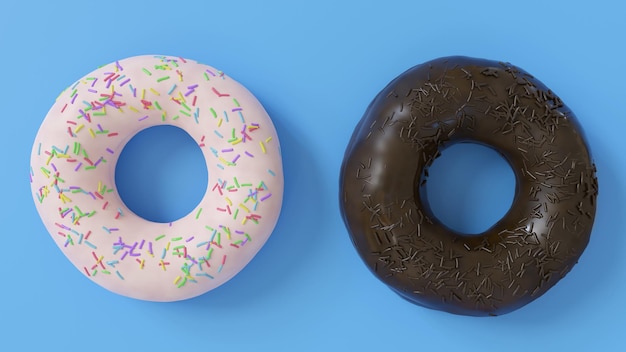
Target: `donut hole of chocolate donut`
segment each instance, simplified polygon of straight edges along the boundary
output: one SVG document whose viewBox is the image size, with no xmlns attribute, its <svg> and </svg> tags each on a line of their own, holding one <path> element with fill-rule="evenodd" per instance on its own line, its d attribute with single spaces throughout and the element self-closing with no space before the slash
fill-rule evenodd
<svg viewBox="0 0 626 352">
<path fill-rule="evenodd" d="M 427 211 L 445 227 L 463 236 L 477 236 L 485 232 L 505 216 L 511 207 L 515 196 L 516 182 L 514 173 L 509 163 L 495 150 L 482 144 L 470 142 L 459 142 L 447 146 L 441 150 L 441 154 L 430 167 L 425 168 L 420 180 L 420 197 Z"/>
</svg>

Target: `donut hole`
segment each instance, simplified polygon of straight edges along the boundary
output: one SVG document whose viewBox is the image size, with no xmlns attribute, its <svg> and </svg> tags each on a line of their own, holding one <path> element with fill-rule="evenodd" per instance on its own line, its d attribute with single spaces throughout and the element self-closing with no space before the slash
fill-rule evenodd
<svg viewBox="0 0 626 352">
<path fill-rule="evenodd" d="M 491 148 L 480 144 L 464 142 L 454 144 L 442 150 L 440 155 L 421 178 L 420 182 L 427 181 L 422 187 L 422 200 L 430 210 L 433 216 L 445 226 L 461 235 L 469 236 L 478 235 L 486 231 L 499 221 L 510 209 L 515 196 L 516 182 L 514 173 L 509 163 L 497 152 Z"/>
<path fill-rule="evenodd" d="M 167 223 L 175 221 L 185 216 L 195 209 L 205 195 L 208 183 L 208 172 L 205 160 L 201 149 L 191 136 L 181 128 L 168 125 L 150 127 L 143 130 L 132 137 L 123 149 L 117 162 L 115 172 L 115 181 L 118 192 L 122 200 L 131 211 L 146 220 L 154 222 Z"/>
</svg>

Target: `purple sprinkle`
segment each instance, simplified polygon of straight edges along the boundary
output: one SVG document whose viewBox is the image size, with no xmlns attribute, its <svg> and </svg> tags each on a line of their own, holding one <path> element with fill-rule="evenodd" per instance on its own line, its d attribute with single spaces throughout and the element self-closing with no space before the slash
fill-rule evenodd
<svg viewBox="0 0 626 352">
<path fill-rule="evenodd" d="M 192 89 L 188 90 L 184 95 L 186 97 L 193 93 L 195 91 Z"/>
<path fill-rule="evenodd" d="M 116 61 L 116 67 L 121 71 L 123 71 L 123 69 L 121 65 L 120 66 L 119 61 Z"/>
<path fill-rule="evenodd" d="M 106 148 L 106 151 L 110 153 L 110 154 L 114 154 L 114 151 L 112 149 L 108 148 Z"/>
<path fill-rule="evenodd" d="M 142 239 L 141 244 L 140 242 L 139 247 L 140 251 L 142 249 L 145 242 L 145 239 Z"/>
<path fill-rule="evenodd" d="M 232 112 L 240 111 L 244 110 L 240 107 L 236 107 L 238 108 L 234 108 L 233 107 Z"/>
<path fill-rule="evenodd" d="M 104 131 L 101 125 L 99 124 L 97 124 L 97 126 L 100 131 Z"/>
<path fill-rule="evenodd" d="M 259 127 L 259 124 L 257 123 L 251 123 L 252 126 Z"/>
<path fill-rule="evenodd" d="M 91 87 L 95 87 L 94 86 L 96 83 L 98 79 L 99 78 L 95 78 L 92 83 L 91 86 Z"/>
<path fill-rule="evenodd" d="M 79 162 L 77 166 L 74 170 L 74 171 L 78 171 L 81 166 L 82 166 L 82 162 Z"/>
<path fill-rule="evenodd" d="M 124 253 L 120 259 L 120 260 L 124 260 L 124 258 L 130 253 L 127 251 L 125 252 Z"/>
<path fill-rule="evenodd" d="M 98 165 L 103 159 L 101 156 L 94 164 L 94 166 L 98 166 Z"/>
<path fill-rule="evenodd" d="M 237 155 L 232 161 L 232 162 L 234 165 L 239 158 L 240 158 L 240 154 L 237 154 Z"/>
<path fill-rule="evenodd" d="M 89 88 L 88 91 L 92 93 L 97 93 L 97 90 L 96 90 Z"/>
<path fill-rule="evenodd" d="M 240 230 L 239 230 L 234 231 L 238 234 L 244 234 L 244 232 Z"/>
<path fill-rule="evenodd" d="M 185 241 L 188 242 L 189 242 L 193 240 L 194 238 L 194 236 L 192 236 Z"/>
<path fill-rule="evenodd" d="M 153 254 L 152 243 L 153 242 L 149 242 L 149 247 L 148 245 L 149 249 L 149 253 Z"/>
<path fill-rule="evenodd" d="M 129 78 L 127 79 L 120 84 L 120 87 L 123 86 L 128 83 L 131 79 Z"/>
<path fill-rule="evenodd" d="M 267 198 L 271 197 L 271 193 L 270 193 L 266 195 L 259 200 L 263 201 L 267 199 Z"/>
<path fill-rule="evenodd" d="M 110 79 L 107 81 L 106 88 L 110 88 L 110 86 L 112 82 L 112 80 Z"/>
<path fill-rule="evenodd" d="M 78 95 L 79 94 L 75 94 L 71 101 L 71 104 L 74 104 L 75 101 Z"/>
<path fill-rule="evenodd" d="M 109 231 L 119 231 L 119 228 L 109 228 Z"/>
<path fill-rule="evenodd" d="M 135 97 L 138 97 L 136 95 L 137 89 L 135 88 L 132 89 L 133 93 L 133 97 L 137 98 Z"/>
<path fill-rule="evenodd" d="M 71 190 L 82 189 L 80 187 L 76 186 L 70 186 L 69 189 Z"/>
<path fill-rule="evenodd" d="M 88 194 L 95 200 L 96 200 L 96 196 L 91 192 L 88 192 L 90 193 L 86 193 Z"/>
<path fill-rule="evenodd" d="M 56 173 L 57 169 L 54 164 L 55 163 L 51 163 L 51 165 L 54 171 L 55 171 Z"/>
<path fill-rule="evenodd" d="M 222 149 L 221 152 L 231 152 L 235 149 L 231 148 L 226 148 L 228 149 Z"/>
<path fill-rule="evenodd" d="M 250 157 L 254 157 L 252 154 L 247 151 L 245 151 L 245 154 Z"/>
<path fill-rule="evenodd" d="M 215 77 L 216 75 L 211 71 L 207 69 L 206 72 L 210 74 L 210 75 Z"/>
<path fill-rule="evenodd" d="M 192 90 L 198 87 L 198 84 L 195 84 L 187 87 L 188 89 L 192 89 Z"/>
<path fill-rule="evenodd" d="M 139 119 L 138 120 L 138 121 L 142 121 L 148 118 L 150 116 L 147 115 Z"/>
</svg>

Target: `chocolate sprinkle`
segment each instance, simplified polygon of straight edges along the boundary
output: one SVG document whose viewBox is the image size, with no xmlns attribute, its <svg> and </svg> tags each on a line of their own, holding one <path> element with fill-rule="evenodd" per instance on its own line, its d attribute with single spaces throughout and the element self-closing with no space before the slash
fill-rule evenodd
<svg viewBox="0 0 626 352">
<path fill-rule="evenodd" d="M 404 298 L 415 304 L 456 314 L 483 316 L 501 315 L 519 308 L 538 298 L 568 273 L 577 262 L 588 243 L 595 215 L 598 190 L 596 171 L 581 129 L 574 115 L 558 96 L 527 72 L 508 63 L 464 57 L 445 57 L 415 66 L 392 81 L 370 104 L 354 132 L 345 154 L 340 177 L 340 206 L 343 218 L 353 243 L 362 259 L 375 276 Z M 488 230 L 475 236 L 466 236 L 449 229 L 434 217 L 426 198 L 428 169 L 444 148 L 459 142 L 474 142 L 493 148 L 510 163 L 516 178 L 516 190 L 513 204 L 505 216 Z"/>
</svg>

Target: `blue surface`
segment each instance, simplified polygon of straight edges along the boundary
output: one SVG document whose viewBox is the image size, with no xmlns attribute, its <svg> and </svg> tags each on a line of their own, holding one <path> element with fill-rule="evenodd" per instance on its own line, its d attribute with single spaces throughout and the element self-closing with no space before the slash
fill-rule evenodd
<svg viewBox="0 0 626 352">
<path fill-rule="evenodd" d="M 300 351 L 349 350 L 525 351 L 532 350 L 590 351 L 626 350 L 622 329 L 626 326 L 625 183 L 626 117 L 623 61 L 626 56 L 624 2 L 528 1 L 523 2 L 377 1 L 184 1 L 56 1 L 7 1 L 0 10 L 0 47 L 3 55 L 0 100 L 3 111 L 0 141 L 3 161 L 0 175 L 3 197 L 0 214 L 3 238 L 0 259 L 0 350 L 134 351 L 183 350 L 279 350 Z M 340 217 L 338 201 L 338 172 L 351 132 L 370 101 L 391 79 L 413 65 L 441 56 L 456 54 L 510 61 L 541 79 L 576 113 L 586 133 L 597 164 L 600 189 L 596 222 L 589 246 L 572 272 L 548 293 L 523 309 L 497 318 L 462 317 L 420 308 L 401 299 L 370 275 L 353 248 Z M 221 69 L 246 86 L 261 100 L 274 120 L 282 145 L 286 184 L 283 212 L 273 235 L 251 264 L 226 285 L 193 300 L 168 304 L 142 302 L 114 295 L 87 280 L 66 260 L 50 238 L 37 215 L 28 186 L 28 160 L 36 131 L 60 90 L 99 65 L 129 56 L 158 53 L 192 58 Z M 183 181 L 185 176 L 173 170 L 170 176 Z"/>
</svg>

